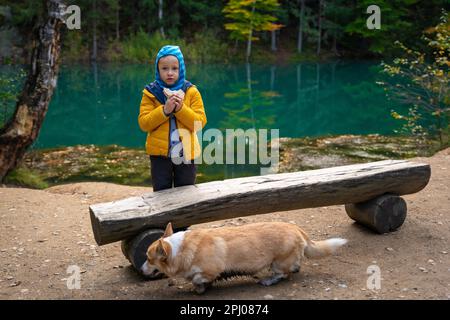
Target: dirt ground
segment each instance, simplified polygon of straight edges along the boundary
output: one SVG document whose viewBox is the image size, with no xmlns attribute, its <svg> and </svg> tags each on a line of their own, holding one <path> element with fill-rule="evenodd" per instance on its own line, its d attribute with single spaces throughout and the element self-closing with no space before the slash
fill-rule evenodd
<svg viewBox="0 0 450 320">
<path fill-rule="evenodd" d="M 119 243 L 97 247 L 91 230 L 88 206 L 95 203 L 110 201 L 149 192 L 151 188 L 121 186 L 108 183 L 81 183 L 64 185 L 50 188 L 43 191 L 21 188 L 0 187 L 0 299 L 445 299 L 450 299 L 450 149 L 446 149 L 430 158 L 416 158 L 411 160 L 429 163 L 432 169 L 431 180 L 427 187 L 418 193 L 404 196 L 408 206 L 408 216 L 403 226 L 398 230 L 389 234 L 377 235 L 353 222 L 346 214 L 343 206 L 335 206 L 276 213 L 215 222 L 204 225 L 239 224 L 261 221 L 284 221 L 297 223 L 315 239 L 319 240 L 334 236 L 347 238 L 350 242 L 335 256 L 319 260 L 304 260 L 301 273 L 293 275 L 291 279 L 270 287 L 259 286 L 251 277 L 241 277 L 216 283 L 211 290 L 201 296 L 196 295 L 191 284 L 182 279 L 178 279 L 171 283 L 166 279 L 154 281 L 145 281 L 139 277 L 121 252 Z M 381 288 L 368 288 L 368 269 L 379 267 L 381 277 Z M 68 273 L 73 265 L 79 266 L 81 273 L 80 289 L 69 289 L 72 273 Z M 204 227 L 198 225 L 191 228 Z"/>
</svg>

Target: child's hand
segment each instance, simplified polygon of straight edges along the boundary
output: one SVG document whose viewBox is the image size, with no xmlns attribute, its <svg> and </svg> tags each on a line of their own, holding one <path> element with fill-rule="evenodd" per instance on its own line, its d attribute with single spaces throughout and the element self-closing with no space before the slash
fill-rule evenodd
<svg viewBox="0 0 450 320">
<path fill-rule="evenodd" d="M 180 89 L 181 90 L 173 91 L 169 89 L 165 88 L 164 89 L 163 91 L 167 98 L 166 104 L 164 108 L 164 111 L 167 115 L 173 112 L 178 112 L 182 107 L 185 95 L 184 91 Z"/>
<path fill-rule="evenodd" d="M 181 90 L 175 94 L 177 101 L 176 106 L 174 112 L 178 112 L 182 107 L 183 106 L 184 98 L 185 95 L 183 91 Z"/>
<path fill-rule="evenodd" d="M 175 109 L 176 105 L 176 100 L 174 96 L 171 96 L 171 97 L 167 99 L 163 109 L 165 114 L 168 115 L 172 113 Z"/>
</svg>

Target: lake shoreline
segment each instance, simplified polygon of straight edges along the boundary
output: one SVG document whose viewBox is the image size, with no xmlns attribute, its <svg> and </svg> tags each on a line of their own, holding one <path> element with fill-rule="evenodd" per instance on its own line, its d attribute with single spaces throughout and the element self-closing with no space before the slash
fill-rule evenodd
<svg viewBox="0 0 450 320">
<path fill-rule="evenodd" d="M 63 184 L 79 182 L 106 182 L 134 186 L 151 186 L 151 181 L 148 156 L 143 148 L 128 148 L 116 145 L 103 146 L 87 145 L 79 145 L 61 148 L 53 148 L 29 151 L 26 155 L 21 165 L 8 176 L 5 181 L 7 186 L 24 187 L 42 189 Z M 413 137 L 403 136 L 386 136 L 375 134 L 369 135 L 333 135 L 317 137 L 291 138 L 282 138 L 278 140 L 280 150 L 279 167 L 279 172 L 288 172 L 310 170 L 343 165 L 392 159 L 406 159 L 416 157 L 430 157 L 447 146 L 441 147 L 434 141 L 419 141 Z M 227 179 L 231 178 L 224 171 L 205 164 L 199 164 L 196 183 Z M 233 178 L 241 176 L 255 175 L 255 171 L 246 170 L 241 168 Z"/>
</svg>

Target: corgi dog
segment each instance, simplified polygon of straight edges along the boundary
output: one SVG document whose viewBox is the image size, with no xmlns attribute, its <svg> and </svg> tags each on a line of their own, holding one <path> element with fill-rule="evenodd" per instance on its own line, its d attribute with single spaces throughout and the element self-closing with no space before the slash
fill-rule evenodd
<svg viewBox="0 0 450 320">
<path fill-rule="evenodd" d="M 181 276 L 192 282 L 197 293 L 202 294 L 215 280 L 234 275 L 253 275 L 270 267 L 274 275 L 260 280 L 260 284 L 268 286 L 288 277 L 291 273 L 300 271 L 300 262 L 303 257 L 312 258 L 319 258 L 333 254 L 337 249 L 347 243 L 347 239 L 335 238 L 322 241 L 312 241 L 301 228 L 291 223 L 279 222 L 264 222 L 238 226 L 188 230 L 174 233 L 171 223 L 168 224 L 162 237 L 150 245 L 147 252 L 147 260 L 140 269 L 144 275 L 152 276 L 162 272 L 170 277 Z"/>
</svg>

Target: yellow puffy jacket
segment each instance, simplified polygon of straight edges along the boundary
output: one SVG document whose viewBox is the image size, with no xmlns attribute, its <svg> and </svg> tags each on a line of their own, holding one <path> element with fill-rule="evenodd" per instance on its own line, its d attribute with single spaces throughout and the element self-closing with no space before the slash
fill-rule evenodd
<svg viewBox="0 0 450 320">
<path fill-rule="evenodd" d="M 138 122 L 141 129 L 147 133 L 146 146 L 146 151 L 148 155 L 163 156 L 168 156 L 169 150 L 169 117 L 164 114 L 162 105 L 153 94 L 144 89 L 139 111 Z M 196 132 L 200 130 L 205 126 L 207 121 L 203 103 L 200 93 L 196 87 L 192 86 L 186 90 L 183 106 L 178 112 L 174 113 L 179 134 L 183 145 L 184 155 L 187 160 L 192 160 L 200 155 L 201 151 Z"/>
</svg>

